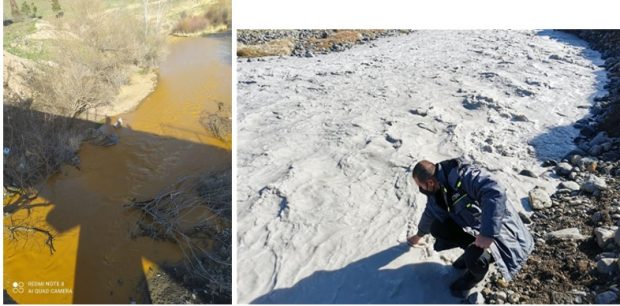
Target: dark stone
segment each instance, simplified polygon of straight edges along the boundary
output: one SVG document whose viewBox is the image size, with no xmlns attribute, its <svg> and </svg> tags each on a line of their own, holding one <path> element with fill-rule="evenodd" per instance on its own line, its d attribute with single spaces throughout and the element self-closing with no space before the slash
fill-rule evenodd
<svg viewBox="0 0 620 306">
<path fill-rule="evenodd" d="M 535 173 L 530 170 L 525 169 L 521 171 L 520 170 L 519 174 L 525 176 L 533 177 L 534 178 L 538 178 L 538 174 L 537 176 Z"/>
</svg>

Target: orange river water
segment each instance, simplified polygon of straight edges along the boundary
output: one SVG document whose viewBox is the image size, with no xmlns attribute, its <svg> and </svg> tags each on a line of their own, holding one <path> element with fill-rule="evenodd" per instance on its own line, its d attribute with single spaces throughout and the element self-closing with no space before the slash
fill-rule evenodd
<svg viewBox="0 0 620 306">
<path fill-rule="evenodd" d="M 148 199 L 183 176 L 231 168 L 231 137 L 221 140 L 212 137 L 199 122 L 200 114 L 205 110 L 215 112 L 219 101 L 230 109 L 231 97 L 231 34 L 227 33 L 201 38 L 174 38 L 169 44 L 169 53 L 160 66 L 158 83 L 154 91 L 132 112 L 121 115 L 126 127 L 119 129 L 120 143 L 109 148 L 83 144 L 80 150 L 80 170 L 67 166 L 38 187 L 39 197 L 34 202 L 51 204 L 33 208 L 28 216 L 28 210 L 20 210 L 11 217 L 4 216 L 4 288 L 11 297 L 19 303 L 128 303 L 139 298 L 136 288 L 147 271 L 167 262 L 177 262 L 181 257 L 181 252 L 173 243 L 145 238 L 132 238 L 130 234 L 135 225 L 138 215 L 122 206 L 133 198 Z M 55 236 L 54 244 L 56 251 L 53 255 L 45 244 L 46 237 L 40 233 L 30 233 L 11 240 L 6 229 L 12 218 L 40 228 L 49 229 Z"/>
</svg>

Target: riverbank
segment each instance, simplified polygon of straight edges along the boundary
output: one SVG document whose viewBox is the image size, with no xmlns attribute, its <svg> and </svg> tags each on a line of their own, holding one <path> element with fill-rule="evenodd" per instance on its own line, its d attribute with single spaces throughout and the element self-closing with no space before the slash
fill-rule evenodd
<svg viewBox="0 0 620 306">
<path fill-rule="evenodd" d="M 277 56 L 313 57 L 319 54 L 326 54 L 332 52 L 341 52 L 359 44 L 371 44 L 373 47 L 372 41 L 382 37 L 388 37 L 410 33 L 410 30 L 237 30 L 237 56 L 242 57 L 253 58 L 258 57 Z"/>
<path fill-rule="evenodd" d="M 491 282 L 483 293 L 487 303 L 494 304 L 503 302 L 537 304 L 561 303 L 566 304 L 582 304 L 586 303 L 607 304 L 620 303 L 620 229 L 620 116 L 620 31 L 592 30 L 566 31 L 587 41 L 591 48 L 600 52 L 604 61 L 606 76 L 605 92 L 591 99 L 590 113 L 573 125 L 581 132 L 575 140 L 576 148 L 561 159 L 545 161 L 545 166 L 562 181 L 550 194 L 537 192 L 535 198 L 541 203 L 547 203 L 546 207 L 537 207 L 531 218 L 531 229 L 536 238 L 536 248 L 519 276 L 507 288 Z"/>
<path fill-rule="evenodd" d="M 136 107 L 155 90 L 158 80 L 158 76 L 155 69 L 151 69 L 147 71 L 143 71 L 143 69 L 133 66 L 128 78 L 128 84 L 121 86 L 115 99 L 108 105 L 96 108 L 95 112 L 105 117 L 117 117 L 122 114 L 135 110 Z"/>
</svg>

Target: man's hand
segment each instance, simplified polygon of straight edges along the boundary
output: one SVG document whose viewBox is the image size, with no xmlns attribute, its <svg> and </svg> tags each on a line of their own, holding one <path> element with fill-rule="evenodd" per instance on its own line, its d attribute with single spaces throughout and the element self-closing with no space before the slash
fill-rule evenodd
<svg viewBox="0 0 620 306">
<path fill-rule="evenodd" d="M 477 235 L 475 240 L 474 244 L 480 248 L 484 249 L 489 248 L 494 241 L 492 238 L 486 237 L 481 235 Z"/>
<path fill-rule="evenodd" d="M 413 236 L 408 238 L 407 241 L 407 242 L 409 246 L 413 246 L 417 244 L 418 244 L 422 237 L 417 235 L 415 235 Z"/>
</svg>

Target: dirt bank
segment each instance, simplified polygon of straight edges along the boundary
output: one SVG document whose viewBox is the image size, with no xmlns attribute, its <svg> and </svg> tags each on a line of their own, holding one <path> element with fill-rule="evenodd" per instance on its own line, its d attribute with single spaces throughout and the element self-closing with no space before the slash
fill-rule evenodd
<svg viewBox="0 0 620 306">
<path fill-rule="evenodd" d="M 313 57 L 317 54 L 326 54 L 332 52 L 337 52 L 349 49 L 355 45 L 369 43 L 374 40 L 381 37 L 387 37 L 412 32 L 408 30 L 238 30 L 237 39 L 238 43 L 237 50 L 237 55 L 241 57 L 286 56 L 309 57 Z"/>
</svg>

